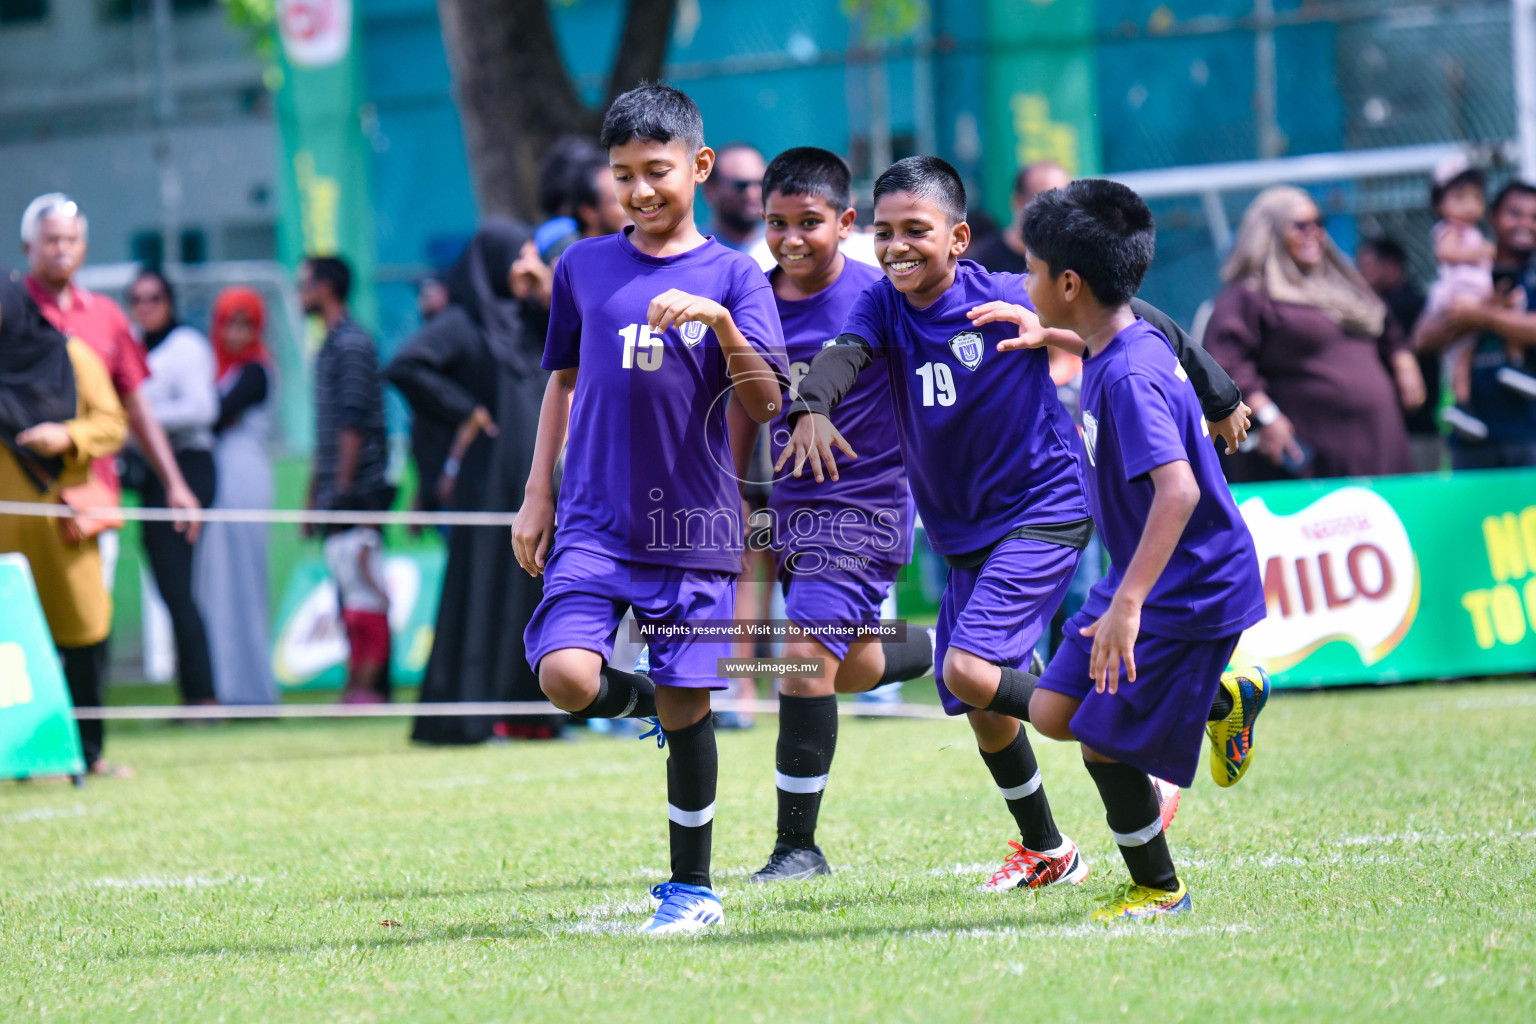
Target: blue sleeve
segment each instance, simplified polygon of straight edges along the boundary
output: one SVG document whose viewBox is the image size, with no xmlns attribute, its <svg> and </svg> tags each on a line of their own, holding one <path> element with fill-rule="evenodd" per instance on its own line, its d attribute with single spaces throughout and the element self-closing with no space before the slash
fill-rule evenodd
<svg viewBox="0 0 1536 1024">
<path fill-rule="evenodd" d="M 883 283 L 878 281 L 865 290 L 856 298 L 845 319 L 841 334 L 851 335 L 861 338 L 873 349 L 887 347 L 893 343 L 886 326 L 887 320 L 880 290 Z"/>
<path fill-rule="evenodd" d="M 565 257 L 556 262 L 552 285 L 551 305 L 544 352 L 541 364 L 544 370 L 555 371 L 577 367 L 580 361 L 581 319 L 571 284 L 569 269 L 575 261 L 568 252 Z"/>
<path fill-rule="evenodd" d="M 750 266 L 750 273 L 744 273 L 733 290 L 730 312 L 735 325 L 758 354 L 762 356 L 779 378 L 781 388 L 789 388 L 789 369 L 782 327 L 772 289 L 767 278 L 754 264 Z"/>
<path fill-rule="evenodd" d="M 996 273 L 991 275 L 994 280 L 999 283 L 1002 300 L 1019 305 L 1033 312 L 1034 308 L 1027 291 L 1027 275 L 1007 273 Z"/>
<path fill-rule="evenodd" d="M 1125 481 L 1134 480 L 1165 464 L 1177 461 L 1188 462 L 1190 458 L 1171 403 L 1153 379 L 1141 373 L 1128 373 L 1110 387 L 1106 395 L 1105 412 L 1112 419 L 1122 464 L 1121 468 Z"/>
</svg>

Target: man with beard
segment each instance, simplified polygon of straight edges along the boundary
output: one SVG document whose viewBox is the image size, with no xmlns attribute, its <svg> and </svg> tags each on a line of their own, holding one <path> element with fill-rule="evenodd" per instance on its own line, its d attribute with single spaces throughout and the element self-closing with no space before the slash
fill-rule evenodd
<svg viewBox="0 0 1536 1024">
<path fill-rule="evenodd" d="M 704 233 L 713 236 L 721 244 L 738 251 L 751 252 L 758 246 L 764 234 L 762 215 L 762 182 L 766 169 L 765 158 L 756 148 L 747 143 L 735 142 L 721 147 L 717 152 L 715 171 L 703 186 L 704 196 L 711 213 L 711 221 Z"/>
</svg>

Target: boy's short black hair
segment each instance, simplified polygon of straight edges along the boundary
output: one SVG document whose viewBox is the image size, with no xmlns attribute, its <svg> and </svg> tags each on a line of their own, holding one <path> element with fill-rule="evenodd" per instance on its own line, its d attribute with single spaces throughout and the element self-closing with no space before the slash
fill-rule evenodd
<svg viewBox="0 0 1536 1024">
<path fill-rule="evenodd" d="M 305 261 L 309 268 L 311 279 L 316 283 L 322 283 L 328 286 L 337 301 L 345 303 L 350 293 L 352 281 L 352 272 L 347 262 L 339 256 L 310 256 Z"/>
<path fill-rule="evenodd" d="M 874 182 L 873 197 L 876 202 L 886 194 L 901 192 L 934 202 L 942 208 L 952 223 L 960 223 L 967 219 L 967 201 L 963 181 L 954 167 L 942 158 L 927 156 L 913 156 L 899 160 L 884 171 Z"/>
<path fill-rule="evenodd" d="M 851 170 L 842 158 L 829 150 L 816 147 L 795 147 L 782 152 L 768 164 L 762 184 L 762 194 L 765 202 L 774 192 L 786 196 L 810 196 L 824 200 L 839 214 L 851 205 Z"/>
<path fill-rule="evenodd" d="M 1099 303 L 1112 308 L 1125 304 L 1135 295 L 1153 258 L 1155 247 L 1155 223 L 1149 207 L 1135 191 L 1120 183 L 1104 179 L 1080 179 L 1063 188 L 1042 193 L 1027 208 L 1023 222 L 1023 239 L 1028 250 L 1048 265 L 1053 278 L 1070 269 L 1085 281 Z"/>
<path fill-rule="evenodd" d="M 1432 184 L 1431 193 L 1431 206 L 1437 208 L 1445 196 L 1451 191 L 1460 187 L 1470 185 L 1474 186 L 1482 193 L 1486 194 L 1486 177 L 1481 170 L 1474 168 L 1467 168 L 1444 182 Z"/>
<path fill-rule="evenodd" d="M 579 189 L 578 180 L 582 174 L 590 177 L 589 165 L 596 161 L 607 167 L 606 153 L 591 139 L 579 136 L 566 136 L 556 140 L 540 161 L 537 202 L 540 210 L 547 218 L 572 213 L 580 203 L 576 193 Z M 585 190 L 592 192 L 592 186 L 589 180 Z"/>
<path fill-rule="evenodd" d="M 599 138 L 600 144 L 606 151 L 639 138 L 664 144 L 677 140 L 684 142 L 693 154 L 704 146 L 704 131 L 701 113 L 692 99 L 676 88 L 658 83 L 644 83 L 626 92 L 615 99 L 605 115 Z"/>
</svg>

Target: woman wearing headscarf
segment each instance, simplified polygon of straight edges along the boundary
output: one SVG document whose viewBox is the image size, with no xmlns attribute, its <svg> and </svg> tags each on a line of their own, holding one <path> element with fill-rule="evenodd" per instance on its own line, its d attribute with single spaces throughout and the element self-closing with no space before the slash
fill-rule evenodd
<svg viewBox="0 0 1536 1024">
<path fill-rule="evenodd" d="M 127 436 L 127 419 L 104 364 L 84 343 L 67 340 L 45 320 L 18 277 L 0 271 L 0 500 L 59 504 L 62 489 L 87 484 L 92 459 L 112 457 Z M 84 537 L 60 519 L 0 515 L 0 552 L 19 552 L 27 558 L 75 707 L 95 707 L 102 702 L 112 604 L 104 583 L 96 536 Z M 94 774 L 125 774 L 102 760 L 103 727 L 100 721 L 81 721 L 79 727 L 85 761 Z"/>
<path fill-rule="evenodd" d="M 435 487 L 448 508 L 509 512 L 519 509 L 532 454 L 546 374 L 540 367 L 546 316 L 533 302 L 516 300 L 511 289 L 511 269 L 531 234 L 515 221 L 493 219 L 484 225 L 446 276 L 450 305 L 404 345 L 385 372 L 416 413 L 454 426 L 455 444 L 437 480 L 421 480 L 421 487 Z M 526 663 L 522 633 L 542 594 L 542 582 L 519 570 L 504 527 L 454 528 L 450 531 L 448 559 L 433 646 L 421 689 L 421 701 L 543 700 L 536 677 Z M 482 742 L 491 736 L 496 722 L 488 717 L 418 718 L 411 736 L 417 741 L 441 744 Z M 562 718 L 511 720 L 512 735 L 553 736 Z"/>
<path fill-rule="evenodd" d="M 1204 345 L 1240 387 L 1259 427 L 1257 449 L 1228 461 L 1234 481 L 1396 474 L 1415 471 L 1401 412 L 1417 408 L 1424 400 L 1423 382 L 1409 342 L 1375 293 L 1327 234 L 1319 208 L 1302 189 L 1278 185 L 1262 192 L 1246 211 L 1235 247 L 1223 270 L 1224 289 L 1216 298 Z"/>
<path fill-rule="evenodd" d="M 139 330 L 150 374 L 141 389 L 167 435 L 178 467 L 201 506 L 211 506 L 216 492 L 213 427 L 218 411 L 213 352 L 203 333 L 179 320 L 173 287 L 161 272 L 145 268 L 132 280 L 127 293 L 130 312 Z M 216 704 L 206 625 L 193 595 L 193 565 L 198 534 L 184 529 L 175 523 L 145 521 L 141 526 L 141 540 L 158 590 L 170 617 L 176 649 L 177 675 L 184 704 Z M 129 472 L 146 507 L 161 508 L 168 506 L 165 485 L 134 448 L 136 471 Z"/>
<path fill-rule="evenodd" d="M 212 311 L 211 328 L 219 401 L 214 456 L 219 484 L 214 509 L 271 509 L 274 496 L 273 473 L 267 446 L 271 428 L 272 360 L 263 340 L 265 313 L 261 295 L 249 288 L 229 288 L 219 294 Z M 215 690 L 221 704 L 272 704 L 278 700 L 270 665 L 268 604 L 267 527 L 264 523 L 208 523 L 198 544 L 195 589 L 207 623 Z"/>
</svg>

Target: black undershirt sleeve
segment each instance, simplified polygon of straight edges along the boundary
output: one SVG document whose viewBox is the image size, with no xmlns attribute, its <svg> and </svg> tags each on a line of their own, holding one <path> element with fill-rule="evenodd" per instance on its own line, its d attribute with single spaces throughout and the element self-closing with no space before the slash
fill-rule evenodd
<svg viewBox="0 0 1536 1024">
<path fill-rule="evenodd" d="M 792 425 L 801 413 L 812 412 L 829 415 L 846 394 L 852 389 L 860 372 L 872 364 L 874 355 L 868 341 L 856 335 L 842 333 L 835 343 L 822 349 L 815 357 L 808 372 L 802 380 L 788 414 L 789 421 Z"/>
<path fill-rule="evenodd" d="M 1226 418 L 1236 409 L 1241 400 L 1241 392 L 1230 377 L 1204 348 L 1196 345 L 1175 321 L 1165 313 L 1142 300 L 1132 298 L 1131 310 L 1165 335 L 1189 378 L 1199 398 L 1204 416 L 1208 421 L 1217 422 Z"/>
</svg>

